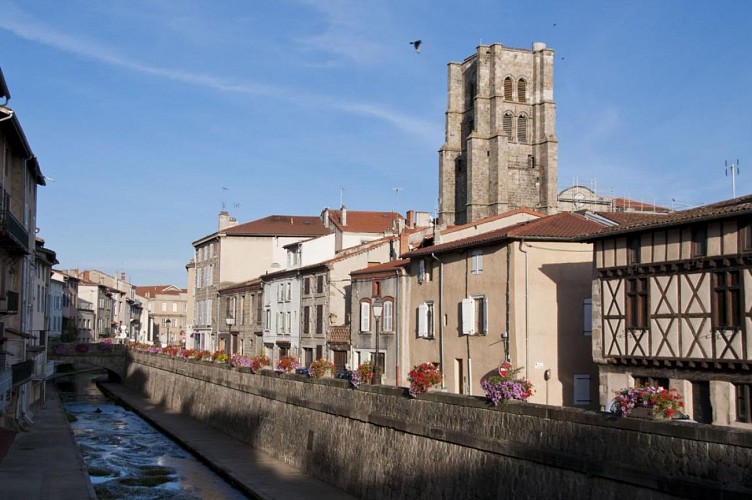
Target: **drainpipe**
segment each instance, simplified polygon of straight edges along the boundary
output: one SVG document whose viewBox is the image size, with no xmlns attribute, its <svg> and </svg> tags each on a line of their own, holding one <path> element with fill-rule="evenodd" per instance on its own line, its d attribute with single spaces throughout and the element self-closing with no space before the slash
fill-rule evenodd
<svg viewBox="0 0 752 500">
<path fill-rule="evenodd" d="M 431 253 L 432 258 L 439 263 L 439 305 L 438 309 L 439 313 L 439 355 L 442 372 L 441 391 L 446 391 L 445 376 L 444 378 L 443 373 L 447 370 L 444 361 L 444 346 L 443 344 L 444 340 L 443 335 L 444 331 L 443 308 L 443 262 L 433 253 Z"/>
<path fill-rule="evenodd" d="M 528 325 L 529 313 L 529 290 L 528 267 L 528 252 L 523 248 L 524 240 L 520 240 L 519 245 L 519 249 L 525 256 L 525 376 L 529 381 L 529 329 Z"/>
<path fill-rule="evenodd" d="M 401 386 L 400 367 L 400 329 L 401 331 L 399 308 L 400 310 L 401 303 L 399 299 L 399 293 L 401 277 L 400 270 L 395 270 L 395 277 L 396 281 L 395 292 L 395 297 L 393 309 L 393 326 L 395 333 L 395 349 L 396 353 L 395 366 L 395 386 Z"/>
</svg>

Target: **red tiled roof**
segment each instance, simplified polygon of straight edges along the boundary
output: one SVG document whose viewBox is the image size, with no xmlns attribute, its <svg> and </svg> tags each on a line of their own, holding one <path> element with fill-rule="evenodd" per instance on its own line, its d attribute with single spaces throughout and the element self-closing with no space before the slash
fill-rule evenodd
<svg viewBox="0 0 752 500">
<path fill-rule="evenodd" d="M 726 200 L 699 207 L 651 217 L 645 215 L 630 221 L 626 221 L 621 225 L 600 230 L 590 235 L 591 239 L 595 239 L 647 229 L 675 226 L 725 218 L 738 215 L 752 214 L 752 194 L 747 196 Z M 609 217 L 614 214 L 599 214 Z"/>
<path fill-rule="evenodd" d="M 662 214 L 639 212 L 592 212 L 600 216 L 606 218 L 622 226 L 661 220 L 666 217 L 666 214 Z"/>
<path fill-rule="evenodd" d="M 342 225 L 341 210 L 329 210 L 329 216 L 330 220 L 340 231 L 347 232 L 382 233 L 393 228 L 395 221 L 403 218 L 399 213 L 393 212 L 361 211 L 346 210 L 346 225 Z"/>
<path fill-rule="evenodd" d="M 481 224 L 523 213 L 539 217 L 545 217 L 545 214 L 529 209 L 526 207 L 520 207 L 509 211 L 461 225 L 451 226 L 442 231 L 442 234 L 446 234 L 450 233 Z"/>
<path fill-rule="evenodd" d="M 239 236 L 248 235 L 255 235 L 274 236 L 278 235 L 299 236 L 318 236 L 330 233 L 324 226 L 320 218 L 316 216 L 300 216 L 278 215 L 272 215 L 257 220 L 241 224 L 234 227 L 228 228 L 224 231 L 227 235 Z"/>
<path fill-rule="evenodd" d="M 507 239 L 521 240 L 526 239 L 566 241 L 577 241 L 582 237 L 592 233 L 603 227 L 601 224 L 588 220 L 581 215 L 574 213 L 561 213 L 521 223 L 512 226 L 446 243 L 421 248 L 405 253 L 401 257 L 410 257 L 426 255 L 437 252 L 444 252 L 456 250 L 462 248 L 478 246 Z"/>
<path fill-rule="evenodd" d="M 392 272 L 396 269 L 406 266 L 410 261 L 410 259 L 401 259 L 392 261 L 375 265 L 350 272 L 351 276 L 362 276 L 376 274 L 381 274 L 387 272 Z"/>
<path fill-rule="evenodd" d="M 630 210 L 640 212 L 658 212 L 667 213 L 671 211 L 667 208 L 653 204 L 645 203 L 625 198 L 617 198 L 612 198 L 612 203 L 615 208 L 622 210 Z"/>
<path fill-rule="evenodd" d="M 166 295 L 179 295 L 182 290 L 178 289 L 172 285 L 155 285 L 151 286 L 137 286 L 135 291 L 136 295 L 143 297 L 153 297 L 159 294 Z"/>
</svg>

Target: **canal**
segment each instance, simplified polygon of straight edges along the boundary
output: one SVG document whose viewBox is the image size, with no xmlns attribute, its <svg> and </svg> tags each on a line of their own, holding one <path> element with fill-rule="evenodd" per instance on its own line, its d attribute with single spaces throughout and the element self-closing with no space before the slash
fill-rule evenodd
<svg viewBox="0 0 752 500">
<path fill-rule="evenodd" d="M 246 497 L 188 452 L 162 434 L 137 415 L 105 396 L 96 386 L 94 380 L 104 375 L 88 373 L 68 376 L 56 384 L 62 398 L 76 440 L 79 445 L 98 499 L 102 500 L 123 498 L 144 500 L 159 499 L 242 499 Z"/>
</svg>

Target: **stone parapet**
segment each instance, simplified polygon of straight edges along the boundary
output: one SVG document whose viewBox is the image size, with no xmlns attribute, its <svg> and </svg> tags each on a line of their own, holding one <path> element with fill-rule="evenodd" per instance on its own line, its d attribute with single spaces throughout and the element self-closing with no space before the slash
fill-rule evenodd
<svg viewBox="0 0 752 500">
<path fill-rule="evenodd" d="M 179 411 L 267 452 L 296 468 L 361 498 L 487 498 L 530 497 L 549 498 L 618 497 L 651 498 L 725 498 L 752 495 L 749 473 L 752 468 L 752 432 L 698 424 L 637 420 L 577 409 L 513 402 L 494 408 L 485 398 L 433 392 L 409 399 L 405 388 L 382 386 L 351 387 L 346 381 L 334 379 L 313 380 L 299 375 L 282 375 L 269 371 L 253 374 L 217 364 L 188 361 L 131 351 L 125 384 L 171 411 Z"/>
</svg>

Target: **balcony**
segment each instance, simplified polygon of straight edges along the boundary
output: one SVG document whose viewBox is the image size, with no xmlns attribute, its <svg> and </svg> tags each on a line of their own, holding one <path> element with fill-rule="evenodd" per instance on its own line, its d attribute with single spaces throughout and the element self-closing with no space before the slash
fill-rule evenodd
<svg viewBox="0 0 752 500">
<path fill-rule="evenodd" d="M 29 240 L 29 234 L 26 228 L 14 217 L 10 211 L 6 210 L 0 210 L 0 248 L 5 248 L 12 252 L 26 253 L 30 253 Z"/>
<path fill-rule="evenodd" d="M 34 359 L 30 359 L 25 361 L 14 364 L 11 366 L 12 374 L 12 386 L 18 386 L 30 380 L 32 376 L 34 368 Z"/>
</svg>

